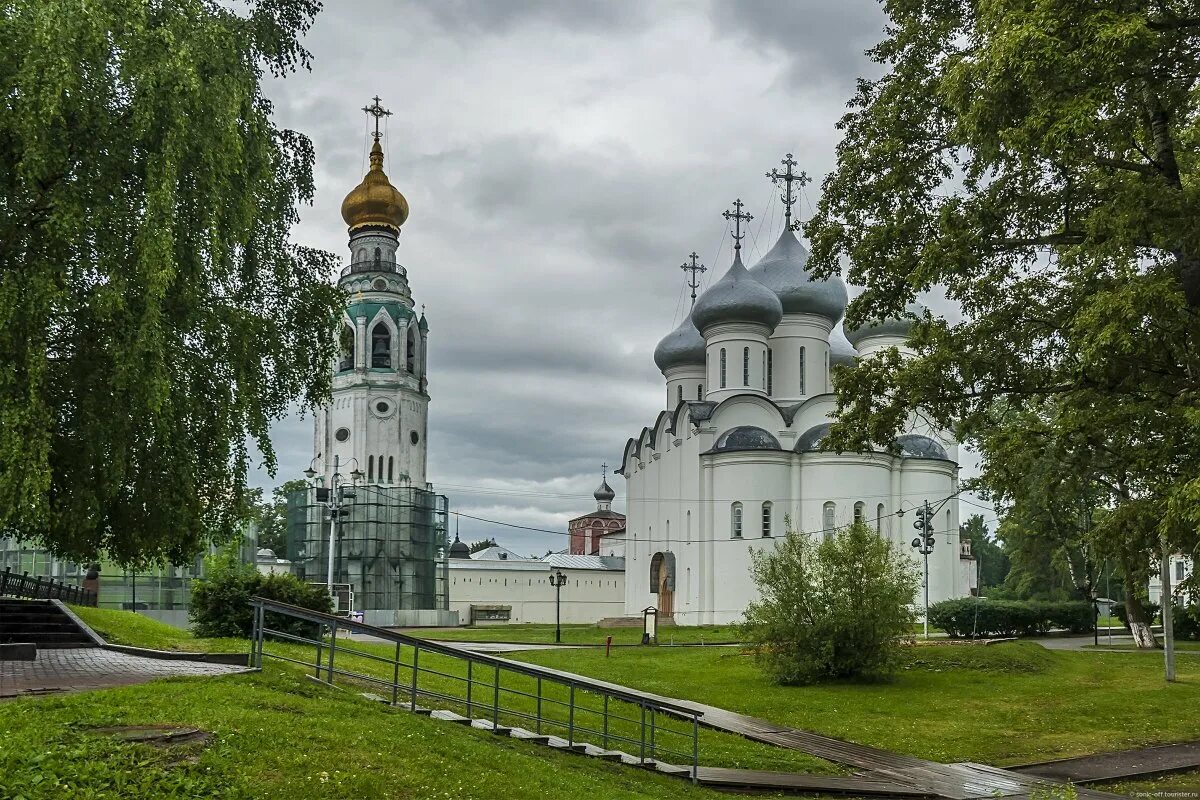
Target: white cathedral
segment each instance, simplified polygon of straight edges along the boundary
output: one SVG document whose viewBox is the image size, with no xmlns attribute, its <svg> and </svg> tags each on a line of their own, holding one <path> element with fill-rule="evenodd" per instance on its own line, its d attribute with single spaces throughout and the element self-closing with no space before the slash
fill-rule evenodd
<svg viewBox="0 0 1200 800">
<path fill-rule="evenodd" d="M 843 333 L 848 289 L 839 277 L 817 281 L 807 271 L 808 252 L 792 231 L 791 155 L 786 175 L 770 174 L 785 183 L 785 227 L 773 247 L 749 270 L 741 262 L 741 206 L 730 215 L 736 224 L 734 258 L 728 271 L 696 300 L 687 318 L 658 344 L 653 356 L 666 381 L 665 406 L 653 423 L 627 442 L 619 472 L 627 481 L 625 614 L 637 615 L 651 605 L 680 624 L 716 624 L 736 621 L 758 593 L 750 574 L 750 551 L 770 547 L 785 532 L 785 516 L 794 530 L 815 536 L 833 536 L 856 520 L 869 524 L 919 563 L 922 556 L 913 549 L 915 511 L 928 501 L 933 509 L 934 548 L 929 555 L 929 602 L 972 594 L 977 574 L 968 543 L 959 541 L 957 444 L 946 434 L 914 419 L 890 451 L 836 453 L 820 448 L 836 410 L 831 368 L 891 346 L 905 354 L 911 321 L 890 318 Z M 924 597 L 913 598 L 919 610 Z"/>
</svg>

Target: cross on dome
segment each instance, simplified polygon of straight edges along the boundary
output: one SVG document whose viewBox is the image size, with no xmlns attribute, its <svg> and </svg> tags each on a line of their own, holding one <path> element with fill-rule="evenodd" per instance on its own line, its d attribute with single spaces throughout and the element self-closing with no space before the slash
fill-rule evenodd
<svg viewBox="0 0 1200 800">
<path fill-rule="evenodd" d="M 381 98 L 377 95 L 373 98 L 373 104 L 369 106 L 364 106 L 361 110 L 375 118 L 375 129 L 373 133 L 373 138 L 376 142 L 381 138 L 380 127 L 380 120 L 385 117 L 391 116 L 392 112 L 381 107 Z"/>
<path fill-rule="evenodd" d="M 691 288 L 691 302 L 694 307 L 697 296 L 696 291 L 699 285 L 699 276 L 708 270 L 704 265 L 698 263 L 698 255 L 694 250 L 688 257 L 692 263 L 684 263 L 679 267 L 683 270 L 690 273 L 690 277 L 685 284 Z"/>
<path fill-rule="evenodd" d="M 780 173 L 776 167 L 765 175 L 777 186 L 783 181 L 784 187 L 784 193 L 781 197 L 785 207 L 785 226 L 791 227 L 792 206 L 796 200 L 792 187 L 792 182 L 798 182 L 801 188 L 812 181 L 803 170 L 798 174 L 793 172 L 793 167 L 798 165 L 791 153 L 787 153 L 785 159 L 780 161 L 786 168 L 784 172 Z"/>
<path fill-rule="evenodd" d="M 735 242 L 735 250 L 741 250 L 741 241 L 745 235 L 741 231 L 741 225 L 742 221 L 748 222 L 755 218 L 751 214 L 741 212 L 744 205 L 739 197 L 733 203 L 734 211 L 731 213 L 728 209 L 721 215 L 728 220 L 734 220 L 735 228 L 733 235 Z"/>
</svg>

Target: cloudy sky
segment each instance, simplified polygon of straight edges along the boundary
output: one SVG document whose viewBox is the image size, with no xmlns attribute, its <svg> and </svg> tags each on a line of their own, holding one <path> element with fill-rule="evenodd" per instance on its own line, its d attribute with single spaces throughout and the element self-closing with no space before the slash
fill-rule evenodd
<svg viewBox="0 0 1200 800">
<path fill-rule="evenodd" d="M 756 218 L 746 241 L 751 264 L 780 233 L 783 213 L 765 173 L 790 151 L 815 181 L 796 209 L 807 218 L 820 180 L 832 168 L 838 121 L 859 77 L 876 72 L 862 52 L 882 38 L 884 19 L 876 0 L 747 0 L 743 2 L 456 0 L 328 2 L 305 43 L 314 55 L 313 71 L 268 84 L 280 125 L 305 131 L 315 142 L 318 193 L 294 235 L 297 241 L 348 256 L 339 202 L 365 171 L 368 140 L 362 107 L 377 93 L 392 112 L 386 137 L 386 172 L 412 205 L 399 250 L 417 302 L 426 305 L 430 326 L 430 477 L 459 512 L 532 527 L 565 531 L 565 520 L 591 509 L 601 463 L 618 464 L 625 441 L 651 422 L 665 402 L 663 383 L 650 354 L 688 303 L 679 266 L 693 249 L 708 267 L 707 281 L 721 277 L 732 255 L 722 213 L 739 196 Z M 281 467 L 275 479 L 260 471 L 252 480 L 265 487 L 299 476 L 311 457 L 311 418 L 293 417 L 272 431 Z M 563 536 L 523 532 L 463 519 L 462 535 L 467 541 L 492 536 L 521 553 L 565 547 Z"/>
</svg>

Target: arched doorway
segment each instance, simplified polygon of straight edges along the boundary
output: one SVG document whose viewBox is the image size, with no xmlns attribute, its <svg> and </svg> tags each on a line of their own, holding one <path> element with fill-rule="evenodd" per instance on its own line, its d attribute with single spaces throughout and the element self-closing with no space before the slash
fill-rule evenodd
<svg viewBox="0 0 1200 800">
<path fill-rule="evenodd" d="M 673 553 L 667 552 L 658 552 L 651 558 L 650 567 L 650 592 L 658 597 L 656 605 L 660 617 L 673 617 L 675 579 L 675 558 Z"/>
</svg>

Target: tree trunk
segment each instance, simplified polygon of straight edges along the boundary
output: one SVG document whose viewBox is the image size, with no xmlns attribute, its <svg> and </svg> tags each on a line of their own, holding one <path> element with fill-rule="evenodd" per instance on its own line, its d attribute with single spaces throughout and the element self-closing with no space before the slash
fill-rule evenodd
<svg viewBox="0 0 1200 800">
<path fill-rule="evenodd" d="M 1126 591 L 1125 604 L 1128 623 L 1133 636 L 1135 646 L 1140 649 L 1152 649 L 1158 646 L 1151 628 L 1149 616 L 1140 599 L 1131 592 Z"/>
</svg>

